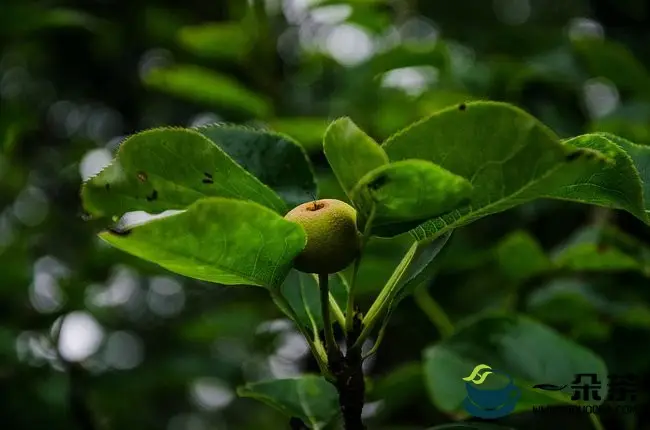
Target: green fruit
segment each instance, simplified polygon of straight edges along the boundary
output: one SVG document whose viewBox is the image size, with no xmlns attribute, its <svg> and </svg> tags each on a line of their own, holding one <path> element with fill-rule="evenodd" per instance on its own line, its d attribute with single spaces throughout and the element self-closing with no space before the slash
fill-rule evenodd
<svg viewBox="0 0 650 430">
<path fill-rule="evenodd" d="M 334 199 L 324 199 L 301 204 L 293 209 L 285 215 L 285 219 L 300 224 L 306 232 L 307 238 L 307 244 L 303 251 L 294 261 L 294 267 L 298 270 L 306 273 L 329 274 L 336 273 L 346 268 L 358 257 L 360 250 L 360 236 L 356 224 L 356 212 L 353 207 L 342 201 Z"/>
</svg>

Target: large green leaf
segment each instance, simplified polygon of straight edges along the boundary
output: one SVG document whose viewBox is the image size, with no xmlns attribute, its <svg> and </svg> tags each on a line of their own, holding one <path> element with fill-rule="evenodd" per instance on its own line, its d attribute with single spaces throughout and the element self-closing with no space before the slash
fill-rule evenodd
<svg viewBox="0 0 650 430">
<path fill-rule="evenodd" d="M 454 335 L 427 349 L 424 354 L 426 382 L 433 402 L 440 410 L 448 412 L 462 412 L 463 402 L 467 395 L 464 378 L 470 376 L 478 365 L 484 364 L 508 374 L 521 392 L 516 411 L 526 410 L 536 406 L 572 402 L 570 386 L 578 374 L 596 374 L 603 385 L 598 391 L 602 400 L 582 399 L 584 403 L 599 404 L 607 397 L 607 369 L 603 361 L 591 351 L 565 338 L 553 330 L 524 316 L 494 314 L 473 318 L 459 325 Z M 493 373 L 484 380 L 486 388 L 502 387 L 504 380 L 497 374 Z M 565 388 L 558 391 L 549 391 L 532 387 L 539 384 L 551 384 Z"/>
<path fill-rule="evenodd" d="M 612 333 L 613 325 L 631 328 L 639 328 L 646 329 L 650 328 L 650 309 L 642 295 L 633 293 L 615 284 L 610 286 L 604 282 L 597 283 L 594 279 L 588 280 L 577 278 L 560 278 L 552 281 L 532 293 L 528 298 L 526 305 L 526 311 L 542 321 L 561 327 L 570 328 L 572 336 L 600 340 L 606 340 Z"/>
<path fill-rule="evenodd" d="M 237 389 L 238 396 L 253 398 L 263 402 L 285 414 L 289 417 L 295 417 L 300 419 L 312 429 L 323 429 L 339 412 L 337 389 L 322 377 L 313 375 L 305 375 L 297 378 L 264 381 L 247 384 Z"/>
<path fill-rule="evenodd" d="M 472 102 L 441 111 L 393 136 L 382 145 L 392 162 L 416 158 L 427 160 L 469 180 L 474 187 L 470 207 L 423 223 L 412 231 L 416 238 L 436 237 L 446 231 L 469 223 L 484 216 L 503 211 L 536 198 L 557 198 L 624 209 L 647 223 L 640 179 L 634 163 L 620 146 L 600 134 L 582 136 L 563 142 L 541 123 L 528 114 L 508 104 L 492 102 Z"/>
<path fill-rule="evenodd" d="M 552 255 L 548 256 L 532 236 L 522 231 L 512 233 L 502 240 L 495 248 L 495 256 L 503 273 L 511 280 L 517 284 L 539 275 L 572 272 L 594 272 L 599 273 L 610 272 L 635 271 L 647 275 L 650 271 L 650 250 L 634 238 L 613 227 L 606 226 L 590 226 L 580 230 L 559 247 L 553 250 Z"/>
<path fill-rule="evenodd" d="M 140 210 L 155 214 L 170 209 L 184 209 L 198 199 L 211 196 L 250 200 L 266 206 L 281 214 L 286 213 L 286 205 L 279 196 L 230 158 L 226 153 L 197 131 L 185 129 L 161 128 L 141 132 L 126 139 L 120 147 L 113 163 L 83 185 L 82 196 L 85 209 L 91 214 L 97 216 L 120 216 L 127 212 Z"/>
<path fill-rule="evenodd" d="M 429 41 L 420 42 L 406 41 L 384 52 L 380 53 L 373 58 L 370 63 L 370 67 L 375 75 L 391 70 L 409 67 L 426 66 L 431 66 L 439 69 L 442 73 L 446 73 L 450 66 L 450 57 L 447 47 L 440 41 L 429 42 Z"/>
<path fill-rule="evenodd" d="M 331 168 L 348 197 L 352 198 L 351 193 L 355 186 L 364 175 L 381 166 L 388 164 L 388 158 L 380 146 L 370 137 L 366 134 L 349 118 L 340 118 L 330 124 L 324 136 L 323 149 Z"/>
<path fill-rule="evenodd" d="M 298 225 L 285 220 L 278 214 L 256 203 L 224 198 L 207 198 L 198 201 L 181 213 L 153 220 L 122 232 L 110 231 L 101 233 L 100 237 L 117 248 L 138 257 L 155 263 L 173 272 L 201 280 L 230 285 L 251 285 L 267 287 L 278 287 L 292 267 L 292 261 L 302 250 L 306 244 L 305 231 Z"/>
<path fill-rule="evenodd" d="M 601 165 L 565 166 L 558 170 L 546 181 L 532 187 L 526 194 L 532 197 L 537 192 L 543 193 L 543 197 L 557 198 L 619 209 L 624 209 L 644 222 L 648 222 L 643 195 L 643 185 L 636 166 L 631 158 L 620 145 L 601 134 L 588 134 L 565 140 L 565 144 L 581 149 L 598 151 L 606 156 L 612 161 Z"/>
<path fill-rule="evenodd" d="M 433 240 L 427 240 L 415 243 L 416 249 L 413 257 L 406 269 L 403 277 L 400 282 L 400 288 L 393 307 L 406 296 L 412 294 L 415 288 L 423 282 L 430 278 L 432 274 L 433 264 L 436 258 L 448 242 L 453 232 L 448 230 L 445 234 Z"/>
<path fill-rule="evenodd" d="M 213 106 L 235 110 L 259 118 L 264 118 L 270 115 L 272 108 L 268 100 L 247 88 L 233 78 L 208 69 L 192 65 L 175 65 L 167 67 L 151 69 L 143 78 L 143 83 L 153 89 L 183 98 Z"/>
<path fill-rule="evenodd" d="M 200 25 L 182 27 L 178 32 L 177 37 L 179 44 L 189 51 L 204 57 L 211 58 L 234 60 L 241 60 L 245 55 L 249 53 L 253 45 L 254 39 L 251 34 L 243 24 L 239 22 L 221 22 L 217 23 L 204 23 Z"/>
<path fill-rule="evenodd" d="M 643 65 L 625 46 L 612 41 L 593 37 L 581 37 L 572 42 L 573 51 L 592 77 L 605 77 L 622 90 L 632 91 L 643 97 L 650 97 L 650 75 Z"/>
<path fill-rule="evenodd" d="M 627 155 L 631 158 L 643 184 L 643 199 L 646 211 L 650 211 L 650 146 L 636 144 L 618 136 L 608 133 L 595 133 L 616 144 L 627 153 Z"/>
<path fill-rule="evenodd" d="M 539 244 L 531 235 L 523 231 L 516 231 L 505 238 L 498 244 L 495 250 L 496 257 L 500 267 L 507 278 L 514 282 L 518 283 L 535 276 L 549 271 L 554 268 L 552 263 Z"/>
<path fill-rule="evenodd" d="M 472 185 L 464 178 L 454 174 L 430 162 L 422 160 L 405 160 L 382 166 L 363 176 L 352 192 L 352 199 L 363 215 L 369 215 L 374 205 L 375 212 L 372 224 L 372 232 L 382 236 L 392 236 L 406 232 L 414 226 L 434 217 L 448 213 L 460 206 L 467 205 L 472 192 Z"/>
<path fill-rule="evenodd" d="M 383 416 L 387 416 L 416 402 L 420 402 L 423 397 L 426 397 L 426 390 L 424 384 L 422 365 L 420 361 L 414 361 L 399 365 L 385 374 L 378 377 L 374 380 L 373 385 L 368 397 L 368 401 L 384 401 L 380 413 Z"/>
<path fill-rule="evenodd" d="M 589 226 L 578 231 L 563 244 L 553 251 L 552 259 L 556 266 L 566 269 L 580 271 L 610 272 L 632 270 L 648 275 L 650 271 L 650 250 L 641 242 L 635 238 L 612 226 L 606 225 L 601 226 Z"/>
<path fill-rule="evenodd" d="M 546 324 L 556 327 L 561 327 L 565 330 L 569 330 L 573 339 L 605 341 L 611 334 L 611 323 L 620 323 L 619 315 L 626 313 L 621 310 L 619 304 L 602 296 L 590 282 L 572 278 L 559 278 L 552 281 L 532 292 L 526 300 L 525 309 L 528 314 Z"/>
<path fill-rule="evenodd" d="M 308 327 L 312 330 L 320 331 L 323 327 L 323 320 L 320 301 L 320 291 L 318 283 L 317 275 L 292 270 L 289 274 L 280 288 L 280 292 L 284 297 L 289 305 L 293 310 L 299 324 L 303 327 Z M 332 299 L 336 302 L 340 309 L 345 309 L 347 300 L 347 290 L 341 274 L 335 274 L 329 276 L 329 288 Z"/>
<path fill-rule="evenodd" d="M 323 148 L 323 137 L 329 125 L 329 121 L 324 117 L 283 117 L 270 120 L 268 122 L 270 128 L 278 132 L 286 134 L 297 140 L 305 149 L 309 153 L 321 151 Z"/>
<path fill-rule="evenodd" d="M 281 196 L 288 205 L 292 207 L 313 199 L 318 193 L 313 171 L 308 157 L 304 149 L 292 139 L 281 134 L 253 129 L 239 126 L 221 125 L 216 124 L 197 128 L 199 132 L 216 144 L 241 166 Z"/>
</svg>

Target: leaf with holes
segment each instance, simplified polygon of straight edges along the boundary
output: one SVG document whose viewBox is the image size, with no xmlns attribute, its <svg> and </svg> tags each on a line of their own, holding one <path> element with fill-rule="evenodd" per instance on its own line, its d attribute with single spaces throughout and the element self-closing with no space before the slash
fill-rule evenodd
<svg viewBox="0 0 650 430">
<path fill-rule="evenodd" d="M 412 234 L 419 239 L 438 236 L 448 230 L 465 225 L 485 216 L 503 211 L 538 198 L 554 198 L 623 209 L 647 223 L 640 177 L 635 164 L 622 147 L 602 134 L 585 135 L 561 142 L 556 135 L 532 116 L 511 105 L 494 102 L 474 102 L 443 110 L 389 138 L 382 146 L 392 162 L 416 158 L 430 161 L 455 174 L 467 179 L 474 186 L 470 206 L 430 220 L 413 229 Z"/>
<path fill-rule="evenodd" d="M 294 140 L 281 134 L 237 126 L 216 124 L 200 127 L 195 129 L 218 146 L 242 167 L 280 195 L 289 206 L 293 207 L 313 199 L 318 193 L 313 170 L 305 150 Z"/>
<path fill-rule="evenodd" d="M 292 268 L 292 261 L 302 250 L 306 244 L 306 234 L 299 225 L 289 222 L 273 211 L 257 203 L 221 198 L 207 198 L 198 201 L 181 213 L 150 221 L 119 233 L 111 231 L 101 233 L 100 237 L 116 248 L 148 261 L 155 263 L 170 271 L 200 280 L 230 285 L 249 285 L 267 287 L 278 287 Z"/>
<path fill-rule="evenodd" d="M 89 180 L 82 186 L 82 197 L 85 209 L 93 216 L 120 216 L 129 211 L 144 211 L 150 213 L 159 213 L 169 209 L 182 210 L 197 200 L 206 197 L 224 197 L 248 200 L 259 203 L 281 214 L 287 211 L 286 205 L 278 195 L 239 165 L 222 150 L 199 132 L 187 129 L 159 128 L 135 134 L 124 141 L 111 165 Z"/>
</svg>

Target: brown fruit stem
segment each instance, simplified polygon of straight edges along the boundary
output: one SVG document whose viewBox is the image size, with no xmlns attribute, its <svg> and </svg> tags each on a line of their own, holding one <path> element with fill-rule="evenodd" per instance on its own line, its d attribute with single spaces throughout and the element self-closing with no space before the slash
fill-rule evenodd
<svg viewBox="0 0 650 430">
<path fill-rule="evenodd" d="M 326 347 L 328 358 L 328 366 L 335 378 L 333 384 L 339 393 L 339 403 L 346 430 L 366 430 L 362 421 L 361 416 L 365 399 L 365 383 L 362 366 L 361 348 L 352 347 L 361 333 L 362 321 L 360 312 L 354 311 L 353 326 L 346 339 L 347 347 L 346 356 L 342 355 L 336 343 L 333 333 L 330 316 L 328 278 L 327 274 L 318 274 L 321 297 L 321 306 L 323 317 Z"/>
</svg>

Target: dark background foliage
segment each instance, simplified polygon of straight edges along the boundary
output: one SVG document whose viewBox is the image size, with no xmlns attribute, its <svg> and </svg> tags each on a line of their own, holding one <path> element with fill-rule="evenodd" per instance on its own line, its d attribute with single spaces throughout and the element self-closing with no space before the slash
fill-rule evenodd
<svg viewBox="0 0 650 430">
<path fill-rule="evenodd" d="M 158 125 L 188 126 L 224 121 L 271 128 L 291 135 L 304 145 L 317 168 L 322 197 L 342 197 L 319 149 L 327 122 L 346 114 L 380 142 L 402 127 L 445 106 L 474 99 L 502 100 L 523 107 L 564 138 L 594 130 L 611 131 L 640 144 L 650 144 L 650 7 L 644 0 L 460 0 L 451 2 L 416 0 L 321 1 L 293 0 L 142 1 L 80 0 L 43 1 L 3 0 L 0 4 L 0 318 L 0 417 L 4 429 L 72 429 L 84 421 L 78 405 L 88 408 L 99 428 L 178 430 L 288 428 L 288 419 L 260 402 L 236 397 L 235 388 L 246 382 L 316 370 L 304 344 L 261 288 L 230 288 L 184 279 L 102 244 L 94 235 L 104 224 L 84 219 L 78 192 L 81 181 L 106 165 L 123 136 Z M 454 322 L 509 299 L 516 286 L 508 271 L 519 263 L 499 258 L 498 244 L 512 232 L 526 231 L 549 253 L 584 226 L 610 224 L 647 243 L 648 229 L 628 214 L 557 201 L 539 201 L 482 220 L 458 231 L 441 257 L 438 274 L 428 290 Z M 569 273 L 591 289 L 557 298 L 544 309 L 526 300 L 556 279 L 554 274 L 535 277 L 516 293 L 519 308 L 603 356 L 611 370 L 634 372 L 647 380 L 650 373 L 650 316 L 646 259 L 637 269 L 595 274 Z M 421 297 L 405 300 L 394 314 L 379 353 L 367 364 L 370 383 L 368 421 L 374 428 L 423 428 L 451 421 L 431 403 L 421 369 L 422 351 L 440 337 Z M 367 306 L 400 258 L 396 245 L 379 241 L 362 269 L 363 304 Z M 522 429 L 590 427 L 586 416 L 554 418 L 521 414 L 506 421 Z M 73 372 L 64 372 L 48 340 L 61 316 L 70 314 L 61 331 L 61 352 L 75 363 Z M 642 415 L 602 418 L 607 429 L 650 428 L 650 417 Z M 68 377 L 80 393 L 69 397 Z"/>
</svg>

